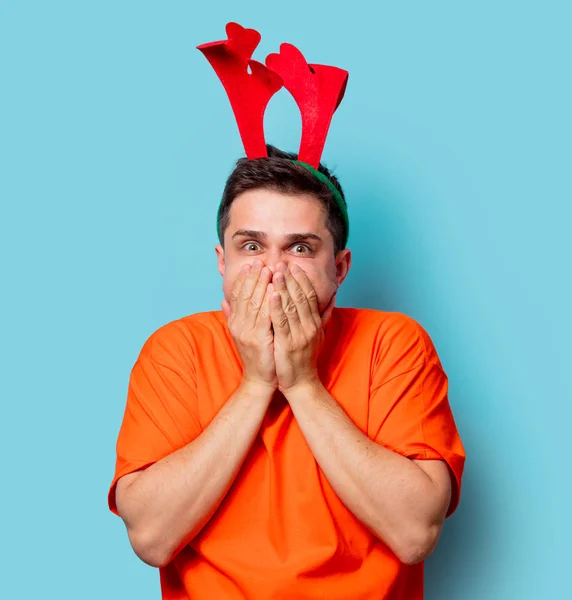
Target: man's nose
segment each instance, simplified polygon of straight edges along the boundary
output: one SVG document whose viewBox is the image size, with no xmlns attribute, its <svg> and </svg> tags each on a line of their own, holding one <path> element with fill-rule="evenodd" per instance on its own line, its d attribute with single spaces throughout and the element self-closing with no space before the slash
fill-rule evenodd
<svg viewBox="0 0 572 600">
<path fill-rule="evenodd" d="M 276 272 L 278 264 L 281 263 L 286 263 L 287 265 L 287 260 L 281 250 L 277 249 L 273 250 L 267 252 L 266 257 L 266 266 L 270 269 L 273 274 Z"/>
<path fill-rule="evenodd" d="M 282 270 L 285 267 L 289 269 L 292 263 L 288 259 L 288 257 L 282 257 L 272 262 L 267 262 L 266 265 L 270 270 L 273 276 L 277 271 L 279 265 L 282 265 Z"/>
</svg>

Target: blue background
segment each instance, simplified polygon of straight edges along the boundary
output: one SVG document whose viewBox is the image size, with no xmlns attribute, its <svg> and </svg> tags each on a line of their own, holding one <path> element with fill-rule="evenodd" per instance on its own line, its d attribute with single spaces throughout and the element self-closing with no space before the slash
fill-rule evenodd
<svg viewBox="0 0 572 600">
<path fill-rule="evenodd" d="M 450 379 L 450 399 L 468 455 L 461 506 L 447 522 L 437 551 L 427 562 L 426 599 L 523 600 L 563 598 L 568 588 L 571 528 L 569 491 L 571 282 L 571 11 L 567 2 L 287 2 L 229 2 L 67 1 L 0 1 L 0 238 L 2 262 L 1 327 L 2 560 L 0 594 L 3 598 L 159 599 L 159 572 L 139 561 L 131 550 L 122 522 L 107 510 L 106 493 L 113 474 L 115 442 L 123 412 L 129 372 L 144 341 L 160 325 L 189 313 L 220 308 L 221 284 L 215 261 L 215 212 L 225 179 L 243 151 L 229 104 L 214 73 L 195 45 L 223 38 L 225 21 L 235 20 L 264 34 L 254 57 L 261 60 L 286 40 L 297 45 L 311 62 L 339 65 L 351 72 L 346 97 L 335 116 L 323 158 L 342 180 L 349 204 L 355 265 L 341 292 L 339 304 L 402 311 L 418 320 L 432 337 Z M 297 150 L 300 128 L 296 104 L 284 90 L 273 99 L 266 116 L 267 140 L 287 150 Z"/>
</svg>

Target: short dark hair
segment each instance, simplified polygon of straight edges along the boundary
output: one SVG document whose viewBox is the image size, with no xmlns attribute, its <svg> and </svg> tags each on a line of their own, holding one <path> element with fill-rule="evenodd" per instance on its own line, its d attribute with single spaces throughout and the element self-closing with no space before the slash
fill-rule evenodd
<svg viewBox="0 0 572 600">
<path fill-rule="evenodd" d="M 326 226 L 333 238 L 335 255 L 344 248 L 348 233 L 347 224 L 331 190 L 303 166 L 292 161 L 298 159 L 297 154 L 284 152 L 271 145 L 267 145 L 267 157 L 252 159 L 242 158 L 238 160 L 234 169 L 226 182 L 218 214 L 217 227 L 220 243 L 224 244 L 224 234 L 230 221 L 230 209 L 233 202 L 241 193 L 255 189 L 265 189 L 287 194 L 312 194 L 322 205 L 326 214 Z M 339 181 L 325 166 L 320 163 L 318 170 L 328 178 L 339 192 L 345 203 L 345 197 Z"/>
</svg>

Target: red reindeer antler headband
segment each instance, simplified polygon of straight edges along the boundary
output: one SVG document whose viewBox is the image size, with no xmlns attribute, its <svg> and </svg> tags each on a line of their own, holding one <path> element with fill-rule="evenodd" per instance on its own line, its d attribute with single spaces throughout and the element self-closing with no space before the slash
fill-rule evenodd
<svg viewBox="0 0 572 600">
<path fill-rule="evenodd" d="M 300 110 L 302 118 L 302 134 L 297 163 L 304 167 L 329 188 L 340 210 L 346 226 L 345 245 L 349 226 L 346 203 L 340 192 L 329 178 L 318 170 L 331 120 L 344 95 L 349 72 L 336 67 L 312 64 L 308 64 L 299 50 L 291 44 L 282 44 L 278 54 L 270 54 L 266 60 L 266 66 L 250 58 L 262 38 L 258 32 L 231 22 L 226 25 L 227 39 L 197 46 L 215 70 L 227 93 L 234 113 L 247 158 L 252 159 L 266 157 L 267 153 L 263 124 L 265 110 L 272 96 L 284 85 L 294 98 Z"/>
<path fill-rule="evenodd" d="M 270 99 L 283 85 L 281 77 L 260 63 L 250 59 L 261 38 L 259 33 L 251 29 L 246 29 L 235 23 L 228 23 L 226 29 L 228 40 L 209 43 L 198 46 L 214 69 L 226 90 L 236 119 L 246 154 L 249 159 L 267 156 L 263 127 L 264 112 Z"/>
<path fill-rule="evenodd" d="M 308 64 L 299 50 L 291 44 L 281 44 L 280 54 L 270 54 L 266 60 L 266 66 L 250 58 L 261 39 L 260 33 L 252 29 L 246 29 L 236 23 L 227 23 L 226 30 L 228 39 L 198 46 L 214 69 L 227 92 L 237 123 L 247 158 L 252 159 L 267 156 L 263 125 L 264 112 L 271 97 L 284 85 L 294 98 L 300 110 L 302 118 L 302 134 L 298 160 L 318 169 L 331 120 L 344 95 L 349 72 L 336 67 Z"/>
</svg>

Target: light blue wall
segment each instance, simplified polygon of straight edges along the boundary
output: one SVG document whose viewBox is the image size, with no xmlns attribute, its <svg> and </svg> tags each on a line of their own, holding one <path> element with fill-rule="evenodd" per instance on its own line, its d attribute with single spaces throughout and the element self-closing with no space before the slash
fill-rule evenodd
<svg viewBox="0 0 572 600">
<path fill-rule="evenodd" d="M 113 473 L 115 440 L 123 412 L 129 371 L 143 342 L 158 326 L 186 314 L 220 307 L 221 292 L 214 257 L 216 206 L 225 178 L 242 149 L 226 96 L 196 44 L 223 38 L 227 19 L 260 29 L 264 37 L 255 57 L 261 60 L 284 40 L 298 45 L 311 62 L 339 65 L 351 72 L 346 97 L 334 119 L 323 159 L 341 177 L 349 202 L 355 265 L 341 294 L 340 304 L 403 311 L 420 321 L 432 336 L 450 379 L 450 399 L 468 454 L 461 506 L 446 526 L 437 552 L 426 562 L 428 600 L 531 600 L 564 598 L 568 588 L 571 524 L 569 494 L 571 281 L 571 13 L 568 2 L 320 2 L 215 2 L 79 1 L 32 2 L 3 0 L 0 5 L 0 240 L 2 256 L 1 331 L 2 556 L 0 594 L 4 598 L 158 599 L 158 572 L 140 562 L 130 549 L 121 521 L 106 510 L 106 491 Z M 297 150 L 300 122 L 293 100 L 282 91 L 266 113 L 267 140 L 287 149 Z"/>
</svg>

